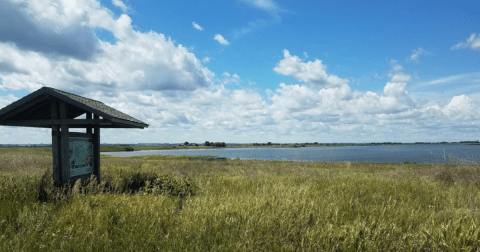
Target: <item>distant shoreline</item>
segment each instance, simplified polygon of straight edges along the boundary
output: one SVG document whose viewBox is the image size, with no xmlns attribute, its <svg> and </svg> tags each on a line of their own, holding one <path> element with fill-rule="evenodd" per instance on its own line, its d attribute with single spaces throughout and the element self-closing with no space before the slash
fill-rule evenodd
<svg viewBox="0 0 480 252">
<path fill-rule="evenodd" d="M 316 145 L 312 144 L 297 144 L 275 145 L 228 145 L 225 147 L 196 146 L 101 146 L 100 151 L 103 152 L 128 152 L 127 147 L 134 149 L 129 151 L 152 150 L 167 150 L 190 149 L 213 149 L 246 148 L 291 148 L 314 147 L 334 147 L 357 146 L 372 146 L 395 145 L 480 145 L 480 143 L 426 143 L 422 144 L 408 143 L 392 144 L 378 143 L 373 144 L 320 144 Z"/>
<path fill-rule="evenodd" d="M 100 147 L 100 152 L 126 152 L 130 151 L 151 150 L 166 150 L 189 149 L 201 149 L 244 148 L 291 148 L 314 147 L 334 147 L 357 146 L 375 146 L 398 145 L 480 145 L 480 143 L 464 143 L 455 142 L 451 143 L 379 143 L 357 144 L 345 144 L 341 143 L 327 144 L 318 143 L 320 144 L 290 144 L 254 145 L 250 144 L 240 145 L 227 145 L 224 147 L 215 147 L 200 145 L 202 146 L 194 146 L 172 145 L 168 146 L 154 145 L 143 145 L 141 146 L 124 144 L 126 145 L 109 145 Z M 0 148 L 51 148 L 51 146 L 40 146 L 34 145 L 28 146 L 0 145 Z"/>
</svg>

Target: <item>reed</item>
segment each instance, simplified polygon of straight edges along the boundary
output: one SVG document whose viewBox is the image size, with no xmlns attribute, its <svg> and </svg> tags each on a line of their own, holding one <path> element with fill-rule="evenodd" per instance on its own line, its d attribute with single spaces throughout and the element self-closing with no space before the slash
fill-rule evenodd
<svg viewBox="0 0 480 252">
<path fill-rule="evenodd" d="M 36 150 L 25 151 L 18 149 L 7 153 L 1 149 L 0 178 L 0 251 L 158 251 L 357 251 L 477 251 L 480 247 L 480 166 L 476 164 L 407 164 L 336 162 L 305 162 L 242 160 L 230 160 L 223 162 L 189 161 L 188 157 L 154 156 L 125 158 L 102 156 L 102 182 L 94 179 L 59 188 L 53 187 L 46 153 Z"/>
</svg>

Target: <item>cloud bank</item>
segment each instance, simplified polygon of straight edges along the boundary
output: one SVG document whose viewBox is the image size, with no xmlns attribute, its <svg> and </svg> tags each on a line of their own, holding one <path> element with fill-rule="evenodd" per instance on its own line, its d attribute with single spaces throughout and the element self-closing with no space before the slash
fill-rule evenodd
<svg viewBox="0 0 480 252">
<path fill-rule="evenodd" d="M 202 142 L 206 141 L 241 142 L 314 142 L 449 141 L 455 131 L 455 142 L 459 136 L 467 138 L 480 129 L 479 105 L 467 94 L 453 96 L 444 104 L 418 102 L 408 91 L 412 77 L 395 61 L 390 62 L 389 80 L 383 84 L 383 92 L 360 91 L 351 89 L 348 80 L 329 72 L 327 67 L 320 59 L 310 60 L 306 51 L 303 60 L 285 49 L 281 60 L 272 65 L 271 73 L 291 77 L 295 83 L 288 85 L 282 82 L 273 90 L 261 91 L 240 87 L 243 78 L 235 73 L 235 69 L 228 69 L 218 76 L 201 64 L 211 60 L 207 56 L 200 61 L 192 52 L 158 32 L 139 32 L 132 27 L 130 17 L 124 13 L 115 19 L 110 10 L 103 7 L 95 0 L 79 0 L 74 7 L 70 1 L 46 1 L 36 2 L 24 1 L 6 2 L 0 12 L 0 22 L 8 25 L 0 26 L 0 48 L 0 89 L 34 91 L 45 85 L 98 100 L 151 125 L 140 133 L 130 130 L 113 129 L 104 132 L 102 138 L 111 143 L 165 142 Z M 16 143 L 25 136 L 26 128 L 3 127 L 0 141 L 6 143 Z M 47 143 L 51 141 L 50 131 L 41 129 L 27 129 L 35 137 L 27 141 Z M 100 29 L 109 32 L 116 38 L 115 44 L 98 39 L 95 32 Z M 0 97 L 0 109 L 20 98 L 10 94 Z M 476 47 L 476 41 L 472 36 L 463 46 Z M 268 9 L 271 1 L 251 2 Z M 229 43 L 218 33 L 215 37 L 221 45 Z M 42 44 L 32 43 L 32 33 Z"/>
<path fill-rule="evenodd" d="M 132 29 L 130 16 L 123 14 L 116 20 L 111 12 L 94 0 L 78 0 L 74 6 L 67 0 L 49 3 L 48 1 L 34 2 L 27 1 L 7 2 L 0 12 L 0 22 L 7 25 L 0 26 L 0 64 L 4 67 L 1 75 L 3 82 L 0 88 L 35 90 L 45 85 L 84 94 L 90 90 L 114 90 L 118 92 L 138 89 L 151 90 L 193 90 L 210 86 L 213 82 L 214 74 L 201 64 L 200 60 L 180 44 L 176 44 L 164 35 L 156 32 L 141 33 Z M 100 28 L 112 34 L 118 41 L 114 44 L 100 40 L 95 33 Z"/>
</svg>

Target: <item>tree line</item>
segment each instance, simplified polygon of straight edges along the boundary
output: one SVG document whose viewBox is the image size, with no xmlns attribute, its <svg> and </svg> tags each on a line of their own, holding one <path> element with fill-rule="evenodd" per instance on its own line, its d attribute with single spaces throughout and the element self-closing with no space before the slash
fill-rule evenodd
<svg viewBox="0 0 480 252">
<path fill-rule="evenodd" d="M 206 141 L 204 144 L 204 146 L 219 147 L 226 147 L 226 146 L 225 142 L 212 142 Z M 185 141 L 184 146 L 199 146 L 199 144 L 186 142 Z"/>
<path fill-rule="evenodd" d="M 206 141 L 204 145 L 206 146 L 219 147 L 226 147 L 226 146 L 225 142 L 212 142 Z"/>
</svg>

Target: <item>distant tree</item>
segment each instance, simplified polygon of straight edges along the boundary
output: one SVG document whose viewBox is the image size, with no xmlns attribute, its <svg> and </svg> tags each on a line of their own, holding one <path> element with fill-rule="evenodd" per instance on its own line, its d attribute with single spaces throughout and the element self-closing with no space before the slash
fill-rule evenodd
<svg viewBox="0 0 480 252">
<path fill-rule="evenodd" d="M 226 147 L 226 144 L 223 142 L 214 142 L 216 143 L 211 143 L 211 146 L 220 147 Z"/>
<path fill-rule="evenodd" d="M 270 142 L 268 142 L 267 145 L 272 145 L 272 143 Z"/>
<path fill-rule="evenodd" d="M 195 143 L 194 146 L 199 146 L 199 144 Z"/>
<path fill-rule="evenodd" d="M 188 146 L 189 142 L 185 142 L 184 145 L 184 146 Z"/>
<path fill-rule="evenodd" d="M 206 141 L 204 145 L 206 146 L 210 146 L 211 145 L 209 141 Z"/>
<path fill-rule="evenodd" d="M 314 142 L 314 145 L 318 145 L 318 142 Z"/>
</svg>

